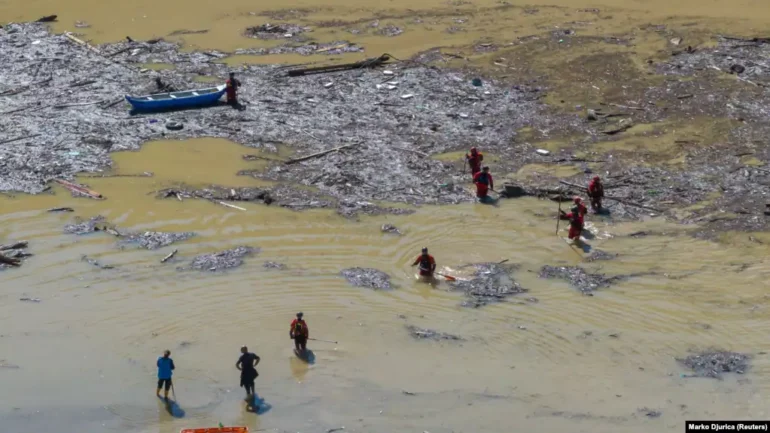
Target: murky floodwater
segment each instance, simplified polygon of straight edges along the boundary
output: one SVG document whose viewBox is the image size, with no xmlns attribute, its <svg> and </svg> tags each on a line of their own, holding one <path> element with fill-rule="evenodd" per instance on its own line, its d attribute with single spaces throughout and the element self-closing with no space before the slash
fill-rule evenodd
<svg viewBox="0 0 770 433">
<path fill-rule="evenodd" d="M 115 154 L 117 172 L 131 174 L 152 171 L 155 177 L 86 179 L 91 187 L 108 197 L 103 201 L 72 198 L 57 188 L 55 194 L 2 200 L 2 239 L 29 239 L 34 257 L 17 270 L 4 271 L 0 310 L 0 358 L 21 368 L 1 370 L 0 406 L 7 431 L 174 432 L 183 427 L 228 424 L 291 431 L 320 431 L 343 424 L 349 431 L 510 431 L 512 423 L 523 431 L 649 431 L 681 431 L 684 418 L 763 418 L 768 415 L 762 394 L 770 389 L 768 356 L 756 355 L 753 369 L 744 382 L 681 378 L 674 358 L 693 348 L 718 347 L 756 353 L 767 349 L 766 247 L 748 241 L 718 246 L 677 234 L 678 229 L 655 220 L 645 224 L 611 226 L 595 221 L 599 234 L 592 247 L 619 254 L 618 259 L 589 266 L 612 275 L 654 270 L 658 275 L 635 278 L 586 297 L 563 282 L 537 278 L 542 264 L 577 264 L 581 257 L 554 233 L 553 203 L 531 199 L 502 201 L 499 207 L 468 205 L 421 209 L 416 215 L 347 221 L 329 212 L 298 212 L 246 203 L 244 213 L 201 200 L 158 200 L 147 194 L 174 181 L 210 180 L 229 185 L 254 185 L 256 181 L 232 174 L 252 163 L 241 160 L 244 148 L 226 141 L 201 139 L 190 142 L 149 143 L 142 152 Z M 422 246 L 429 246 L 446 272 L 462 276 L 462 263 L 508 259 L 522 266 L 516 277 L 531 293 L 476 310 L 459 307 L 463 296 L 416 282 L 409 264 Z M 103 215 L 121 228 L 137 230 L 196 231 L 200 237 L 156 251 L 117 248 L 113 237 L 105 232 L 81 237 L 62 234 L 61 229 L 74 215 L 45 213 L 46 208 L 71 205 L 81 217 Z M 245 244 L 263 248 L 241 268 L 221 275 L 180 272 L 175 269 L 196 254 Z M 247 344 L 263 357 L 257 389 L 269 410 L 259 416 L 245 411 L 234 365 L 241 344 Z M 175 390 L 184 418 L 174 418 L 154 396 L 154 357 L 169 347 L 178 367 Z M 286 329 L 295 311 L 304 310 L 314 336 L 340 343 L 311 342 L 316 360 L 311 366 L 293 357 Z M 349 286 L 337 273 L 351 266 L 375 267 L 392 275 L 397 289 L 381 293 Z M 414 341 L 405 330 L 406 323 L 466 337 L 463 343 Z M 627 238 L 623 236 L 641 228 L 672 232 L 668 237 Z M 102 271 L 79 259 L 84 253 L 116 268 Z M 403 229 L 402 237 L 380 233 L 383 221 Z M 650 419 L 637 409 L 645 407 L 664 411 L 659 419 Z M 175 263 L 158 263 L 174 247 L 180 251 Z M 267 260 L 287 264 L 287 270 L 266 269 L 262 265 Z M 36 304 L 17 301 L 26 296 L 43 299 Z"/>
<path fill-rule="evenodd" d="M 421 209 L 416 215 L 347 221 L 327 211 L 298 212 L 246 203 L 244 213 L 201 200 L 156 200 L 151 192 L 176 182 L 238 186 L 265 185 L 234 173 L 263 165 L 240 158 L 253 150 L 219 140 L 188 141 L 148 143 L 140 153 L 115 154 L 117 174 L 155 173 L 154 177 L 82 179 L 108 200 L 72 199 L 64 189 L 54 188 L 55 195 L 0 197 L 0 240 L 27 239 L 35 256 L 18 269 L 0 272 L 0 360 L 20 368 L 0 368 L 0 430 L 12 432 L 175 432 L 184 427 L 241 424 L 268 431 L 324 432 L 338 426 L 354 432 L 426 431 L 435 432 L 636 432 L 681 431 L 685 419 L 769 418 L 765 395 L 770 389 L 768 351 L 767 244 L 750 242 L 747 234 L 726 236 L 724 245 L 697 241 L 655 218 L 645 224 L 611 225 L 592 220 L 601 235 L 591 245 L 620 257 L 587 266 L 612 275 L 654 270 L 655 275 L 633 278 L 586 298 L 563 282 L 536 277 L 542 264 L 579 264 L 579 254 L 554 234 L 554 204 L 532 199 L 502 201 L 499 207 L 468 205 Z M 594 31 L 603 32 L 677 15 L 701 14 L 727 28 L 741 20 L 741 34 L 770 19 L 770 10 L 759 1 L 725 2 L 608 1 L 588 3 L 560 0 L 565 9 L 542 7 L 537 14 L 491 9 L 496 1 L 477 2 L 460 10 L 443 1 L 421 1 L 419 9 L 434 10 L 431 29 L 421 25 L 393 38 L 333 33 L 319 29 L 315 36 L 322 40 L 345 39 L 365 44 L 368 55 L 386 51 L 400 57 L 432 46 L 465 43 L 486 36 L 514 37 L 546 31 L 553 23 L 582 19 L 576 8 L 619 8 Z M 162 36 L 180 29 L 210 29 L 209 33 L 183 37 L 193 47 L 232 49 L 266 43 L 241 38 L 242 28 L 266 21 L 256 13 L 279 8 L 317 8 L 317 1 L 284 3 L 222 2 L 22 2 L 0 1 L 0 20 L 20 20 L 56 13 L 61 17 L 54 30 L 74 30 L 75 21 L 87 21 L 92 27 L 79 30 L 95 41 Z M 428 246 L 446 272 L 462 276 L 462 263 L 505 260 L 522 265 L 516 277 L 531 293 L 476 310 L 458 307 L 463 296 L 416 282 L 410 262 L 423 246 Z M 125 230 L 197 231 L 197 238 L 155 251 L 117 248 L 113 236 L 103 233 L 80 237 L 62 234 L 62 227 L 76 216 L 87 218 L 99 214 Z M 755 354 L 749 375 L 722 381 L 683 378 L 674 358 L 710 346 Z M 241 268 L 219 275 L 176 271 L 198 253 L 222 250 L 241 244 L 263 248 Z M 264 403 L 261 415 L 245 411 L 234 364 L 243 343 L 263 357 L 256 389 Z M 309 365 L 292 356 L 287 324 L 299 309 L 305 312 L 314 337 L 337 340 L 339 344 L 311 342 L 316 361 Z M 176 361 L 175 390 L 179 406 L 170 411 L 154 397 L 155 358 L 167 347 Z M 355 266 L 377 268 L 390 274 L 397 289 L 382 293 L 351 287 L 338 275 L 341 269 Z M 364 27 L 374 15 L 357 4 L 339 0 L 294 21 L 363 20 Z M 463 343 L 414 341 L 405 330 L 407 323 L 465 337 Z M 411 21 L 413 4 L 399 0 L 388 4 L 390 20 L 396 24 Z M 84 253 L 116 268 L 102 271 L 79 259 Z M 387 221 L 406 233 L 400 237 L 380 233 L 379 226 Z M 448 34 L 444 29 L 467 15 L 466 32 Z M 624 237 L 639 229 L 668 232 L 668 236 Z M 44 209 L 63 206 L 75 207 L 75 214 L 49 214 Z M 518 175 L 535 176 L 548 167 L 529 166 Z M 285 263 L 287 270 L 264 269 L 264 261 Z M 176 247 L 178 257 L 165 265 L 158 261 Z M 660 418 L 649 418 L 642 407 L 662 411 Z M 41 303 L 19 302 L 26 296 L 43 299 Z M 627 142 L 629 149 L 651 144 Z"/>
</svg>

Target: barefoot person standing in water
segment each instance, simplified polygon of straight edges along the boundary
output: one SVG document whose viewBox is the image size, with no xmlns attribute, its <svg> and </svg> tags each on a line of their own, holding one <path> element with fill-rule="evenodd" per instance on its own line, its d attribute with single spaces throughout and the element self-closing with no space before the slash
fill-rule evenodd
<svg viewBox="0 0 770 433">
<path fill-rule="evenodd" d="M 255 385 L 254 383 L 258 373 L 255 367 L 257 366 L 260 361 L 260 357 L 253 353 L 248 352 L 247 346 L 241 346 L 241 352 L 242 354 L 236 364 L 236 368 L 241 371 L 240 386 L 246 388 L 246 399 L 253 398 Z"/>
</svg>

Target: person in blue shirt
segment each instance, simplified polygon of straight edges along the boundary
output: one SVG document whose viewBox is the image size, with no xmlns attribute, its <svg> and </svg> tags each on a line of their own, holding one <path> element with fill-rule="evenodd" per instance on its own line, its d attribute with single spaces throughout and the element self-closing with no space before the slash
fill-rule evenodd
<svg viewBox="0 0 770 433">
<path fill-rule="evenodd" d="M 160 392 L 162 387 L 165 386 L 165 394 L 164 398 L 168 401 L 168 395 L 169 391 L 172 386 L 172 373 L 175 368 L 174 362 L 170 357 L 170 351 L 165 349 L 163 356 L 158 358 L 157 362 L 158 372 L 158 379 L 156 395 L 160 398 Z"/>
</svg>

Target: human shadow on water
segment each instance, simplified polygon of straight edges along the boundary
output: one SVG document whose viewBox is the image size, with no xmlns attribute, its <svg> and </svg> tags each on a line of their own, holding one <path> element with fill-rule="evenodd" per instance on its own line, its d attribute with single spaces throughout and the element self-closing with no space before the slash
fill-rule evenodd
<svg viewBox="0 0 770 433">
<path fill-rule="evenodd" d="M 246 399 L 246 411 L 254 414 L 261 415 L 266 413 L 271 410 L 272 406 L 268 403 L 255 392 L 251 399 Z"/>
<path fill-rule="evenodd" d="M 185 416 L 185 412 L 174 400 L 170 399 L 166 399 L 162 397 L 158 397 L 160 401 L 164 404 L 166 410 L 172 417 L 177 418 L 182 418 Z"/>
<path fill-rule="evenodd" d="M 418 275 L 415 276 L 415 277 L 418 283 L 423 284 L 421 285 L 426 285 L 433 289 L 437 288 L 444 279 L 442 276 L 441 279 L 434 277 L 425 277 Z"/>
<path fill-rule="evenodd" d="M 477 202 L 484 204 L 495 206 L 499 205 L 498 204 L 498 199 L 492 197 L 488 195 L 486 197 L 480 198 L 477 197 Z"/>
<path fill-rule="evenodd" d="M 300 352 L 295 349 L 294 348 L 294 352 L 297 357 L 298 358 L 308 364 L 313 365 L 315 362 L 315 355 L 313 351 L 309 349 L 305 349 L 304 353 Z"/>
<path fill-rule="evenodd" d="M 571 244 L 574 246 L 582 250 L 586 254 L 590 253 L 592 248 L 590 244 L 580 241 L 582 242 L 578 242 Z"/>
</svg>

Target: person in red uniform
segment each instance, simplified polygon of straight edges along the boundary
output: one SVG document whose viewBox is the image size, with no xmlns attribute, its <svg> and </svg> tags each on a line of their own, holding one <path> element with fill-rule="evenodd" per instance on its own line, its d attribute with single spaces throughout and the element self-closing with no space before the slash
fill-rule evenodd
<svg viewBox="0 0 770 433">
<path fill-rule="evenodd" d="M 235 73 L 230 71 L 229 78 L 226 82 L 226 100 L 229 105 L 236 107 L 238 106 L 237 93 L 238 89 L 241 85 L 240 81 L 235 78 Z"/>
<path fill-rule="evenodd" d="M 560 217 L 561 219 L 570 221 L 570 227 L 568 237 L 570 240 L 579 241 L 583 228 L 584 224 L 584 220 L 582 211 L 580 207 L 576 205 L 572 207 L 570 213 L 565 213 L 562 210 Z"/>
<path fill-rule="evenodd" d="M 579 196 L 575 196 L 573 200 L 576 207 L 578 207 L 581 214 L 581 216 L 585 216 L 588 212 L 588 211 L 587 207 L 583 204 L 582 200 Z"/>
<path fill-rule="evenodd" d="M 482 171 L 475 174 L 473 178 L 473 181 L 476 186 L 477 190 L 477 197 L 481 200 L 485 200 L 488 196 L 488 190 L 494 190 L 493 178 L 490 172 L 489 174 L 489 166 L 484 166 Z"/>
<path fill-rule="evenodd" d="M 598 214 L 602 209 L 602 200 L 604 196 L 604 189 L 599 176 L 595 176 L 589 184 L 588 189 L 588 193 L 592 209 Z"/>
<path fill-rule="evenodd" d="M 476 147 L 472 147 L 470 150 L 470 154 L 466 154 L 465 156 L 471 169 L 472 175 L 474 176 L 481 171 L 481 163 L 483 160 L 483 154 L 480 152 L 478 152 Z"/>
<path fill-rule="evenodd" d="M 436 263 L 434 258 L 428 252 L 428 248 L 423 248 L 421 255 L 416 258 L 412 265 L 413 266 L 419 265 L 419 272 L 420 276 L 431 278 L 433 277 L 433 274 L 436 268 Z"/>
<path fill-rule="evenodd" d="M 306 352 L 306 347 L 307 341 L 309 337 L 309 329 L 306 323 L 303 319 L 303 312 L 296 313 L 296 318 L 291 322 L 290 329 L 290 337 L 294 340 L 295 344 L 295 348 L 297 351 Z"/>
</svg>

